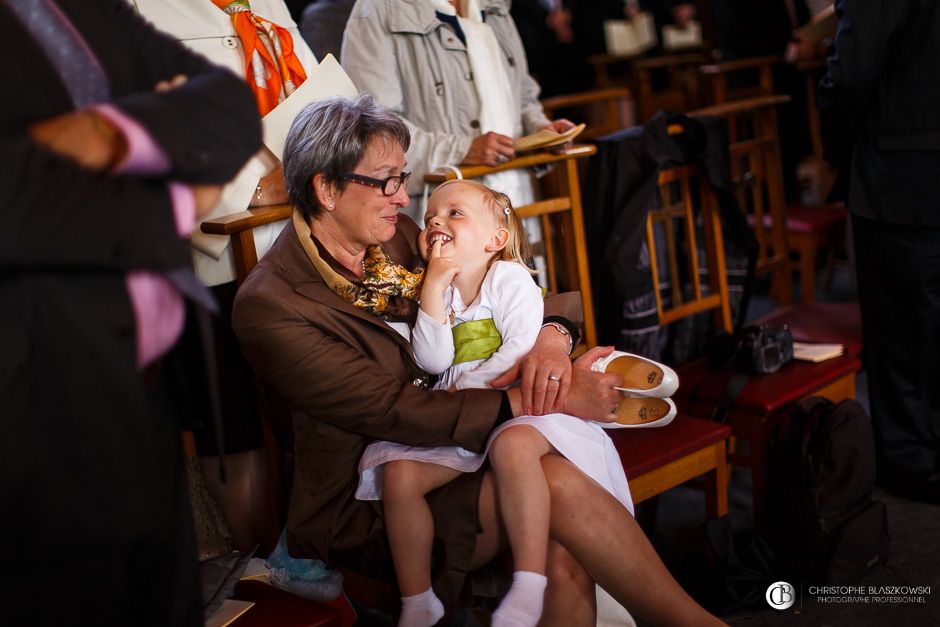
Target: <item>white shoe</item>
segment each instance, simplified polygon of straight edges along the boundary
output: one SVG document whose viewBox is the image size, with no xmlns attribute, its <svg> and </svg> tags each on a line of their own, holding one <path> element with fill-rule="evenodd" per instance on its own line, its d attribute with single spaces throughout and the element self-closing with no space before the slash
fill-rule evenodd
<svg viewBox="0 0 940 627">
<path fill-rule="evenodd" d="M 648 397 L 667 398 L 673 396 L 678 388 L 679 382 L 678 377 L 672 369 L 665 365 L 651 360 L 641 356 L 620 351 L 613 351 L 610 355 L 594 362 L 591 367 L 594 371 L 620 374 L 623 378 L 623 386 L 615 388 L 628 394 Z"/>
<path fill-rule="evenodd" d="M 677 412 L 673 399 L 634 395 L 629 393 L 624 395 L 624 399 L 620 401 L 616 410 L 617 418 L 615 422 L 607 423 L 598 423 L 602 428 L 609 429 L 634 428 L 649 428 L 665 426 L 672 422 Z"/>
</svg>

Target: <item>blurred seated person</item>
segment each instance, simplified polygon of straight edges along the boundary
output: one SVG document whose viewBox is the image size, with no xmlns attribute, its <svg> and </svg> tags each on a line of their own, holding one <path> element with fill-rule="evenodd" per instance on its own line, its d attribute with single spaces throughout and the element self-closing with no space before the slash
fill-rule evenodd
<svg viewBox="0 0 940 627">
<path fill-rule="evenodd" d="M 662 46 L 662 27 L 671 24 L 684 29 L 697 14 L 695 3 L 676 0 L 593 0 L 588 2 L 570 1 L 570 8 L 573 20 L 572 25 L 577 46 L 586 57 L 607 52 L 603 21 L 630 19 L 643 10 L 652 13 L 657 37 L 657 46 L 646 52 L 646 56 L 657 56 L 663 53 Z"/>
<path fill-rule="evenodd" d="M 358 0 L 346 26 L 342 52 L 343 65 L 359 90 L 373 94 L 377 101 L 401 115 L 413 138 L 406 157 L 412 173 L 407 190 L 412 197 L 422 194 L 424 174 L 445 165 L 497 165 L 515 157 L 513 139 L 546 128 L 561 132 L 574 126 L 569 120 L 548 121 L 539 102 L 539 85 L 529 76 L 525 52 L 509 11 L 509 0 Z M 515 207 L 535 200 L 530 172 L 514 170 L 491 175 L 482 182 L 508 195 Z M 420 219 L 423 215 L 422 203 L 414 201 L 407 210 L 411 218 Z"/>
</svg>

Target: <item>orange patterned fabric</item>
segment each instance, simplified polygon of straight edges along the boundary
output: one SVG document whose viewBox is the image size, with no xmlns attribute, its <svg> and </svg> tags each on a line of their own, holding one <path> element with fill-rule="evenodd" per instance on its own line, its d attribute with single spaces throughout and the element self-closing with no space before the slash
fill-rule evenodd
<svg viewBox="0 0 940 627">
<path fill-rule="evenodd" d="M 254 94 L 262 117 L 273 109 L 296 89 L 306 78 L 306 74 L 294 51 L 292 38 L 290 32 L 278 25 L 252 12 L 249 0 L 211 0 L 217 7 L 229 14 L 236 32 L 242 43 L 245 59 L 246 79 Z"/>
</svg>

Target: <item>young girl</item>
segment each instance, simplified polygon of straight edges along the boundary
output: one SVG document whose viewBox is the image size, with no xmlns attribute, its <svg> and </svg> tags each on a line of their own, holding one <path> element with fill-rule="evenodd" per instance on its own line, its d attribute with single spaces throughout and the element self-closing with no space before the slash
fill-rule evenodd
<svg viewBox="0 0 940 627">
<path fill-rule="evenodd" d="M 632 503 L 621 463 L 610 439 L 598 424 L 562 414 L 516 418 L 494 431 L 484 456 L 455 447 L 420 448 L 379 441 L 367 447 L 360 464 L 359 499 L 383 499 L 387 532 L 403 603 L 399 627 L 431 626 L 441 618 L 444 609 L 429 585 L 434 520 L 423 496 L 454 479 L 459 473 L 476 471 L 488 454 L 496 480 L 501 510 L 513 555 L 515 571 L 511 588 L 492 617 L 492 627 L 534 626 L 540 618 L 546 581 L 545 572 L 549 516 L 549 493 L 539 458 L 550 453 L 562 454 L 617 498 L 632 512 Z M 449 390 L 486 387 L 532 349 L 543 319 L 542 294 L 524 263 L 528 256 L 526 234 L 507 197 L 477 182 L 461 180 L 443 184 L 431 195 L 419 246 L 429 260 L 412 340 L 416 361 L 427 372 L 441 375 L 435 389 Z"/>
</svg>

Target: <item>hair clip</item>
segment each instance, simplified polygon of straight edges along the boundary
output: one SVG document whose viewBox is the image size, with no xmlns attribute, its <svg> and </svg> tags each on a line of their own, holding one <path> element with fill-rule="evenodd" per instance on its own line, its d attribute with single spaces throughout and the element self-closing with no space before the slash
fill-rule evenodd
<svg viewBox="0 0 940 627">
<path fill-rule="evenodd" d="M 508 216 L 510 215 L 512 210 L 511 209 L 510 207 L 505 207 L 503 210 L 504 214 Z"/>
</svg>

